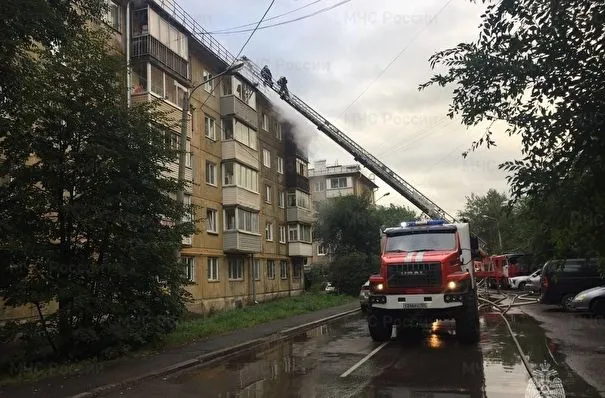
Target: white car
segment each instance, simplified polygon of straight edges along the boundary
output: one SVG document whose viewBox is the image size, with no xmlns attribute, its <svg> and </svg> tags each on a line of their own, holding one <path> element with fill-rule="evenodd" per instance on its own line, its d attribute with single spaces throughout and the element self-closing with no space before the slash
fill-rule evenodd
<svg viewBox="0 0 605 398">
<path fill-rule="evenodd" d="M 325 288 L 325 292 L 330 293 L 334 293 L 336 291 L 335 287 L 331 282 L 327 282 L 327 284 Z"/>
<path fill-rule="evenodd" d="M 510 278 L 508 279 L 510 288 L 513 289 L 524 290 L 526 284 L 531 280 L 533 280 L 537 278 L 539 279 L 541 274 L 542 269 L 539 269 L 530 275 L 526 276 L 521 276 Z"/>
</svg>

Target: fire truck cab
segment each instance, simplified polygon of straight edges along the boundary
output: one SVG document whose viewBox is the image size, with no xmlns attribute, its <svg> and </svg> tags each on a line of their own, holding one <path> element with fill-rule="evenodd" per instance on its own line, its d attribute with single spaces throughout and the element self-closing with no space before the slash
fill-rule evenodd
<svg viewBox="0 0 605 398">
<path fill-rule="evenodd" d="M 381 247 L 381 259 L 380 274 L 370 276 L 370 288 L 368 325 L 371 338 L 376 341 L 385 341 L 390 339 L 393 327 L 402 327 L 429 324 L 439 319 L 456 319 L 456 334 L 461 341 L 471 343 L 477 342 L 480 336 L 478 306 L 474 260 L 480 258 L 477 237 L 471 237 L 468 223 L 458 223 L 450 224 L 443 220 L 403 222 L 399 227 L 388 228 L 383 231 L 383 241 Z"/>
</svg>

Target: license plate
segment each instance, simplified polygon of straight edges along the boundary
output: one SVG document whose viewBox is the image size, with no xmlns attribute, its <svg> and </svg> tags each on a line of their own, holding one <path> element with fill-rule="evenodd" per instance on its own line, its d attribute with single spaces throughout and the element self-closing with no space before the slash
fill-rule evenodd
<svg viewBox="0 0 605 398">
<path fill-rule="evenodd" d="M 403 308 L 406 309 L 412 309 L 427 308 L 427 304 L 425 303 L 403 303 Z"/>
</svg>

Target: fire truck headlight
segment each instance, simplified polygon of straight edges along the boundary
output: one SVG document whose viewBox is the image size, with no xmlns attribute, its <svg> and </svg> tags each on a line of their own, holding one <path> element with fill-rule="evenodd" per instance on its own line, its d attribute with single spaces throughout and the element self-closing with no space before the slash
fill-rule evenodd
<svg viewBox="0 0 605 398">
<path fill-rule="evenodd" d="M 376 285 L 376 290 L 381 291 L 383 290 L 384 286 L 382 283 L 380 283 Z"/>
<path fill-rule="evenodd" d="M 448 289 L 452 290 L 456 289 L 457 285 L 455 281 L 450 281 L 447 286 L 448 286 Z"/>
</svg>

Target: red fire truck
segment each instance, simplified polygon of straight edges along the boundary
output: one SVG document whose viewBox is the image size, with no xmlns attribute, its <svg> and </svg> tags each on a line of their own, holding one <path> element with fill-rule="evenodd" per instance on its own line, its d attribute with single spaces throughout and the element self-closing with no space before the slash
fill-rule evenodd
<svg viewBox="0 0 605 398">
<path fill-rule="evenodd" d="M 509 288 L 509 279 L 518 276 L 528 275 L 533 271 L 531 268 L 531 254 L 516 253 L 516 254 L 493 255 L 483 261 L 476 271 L 476 276 L 479 280 L 486 279 L 489 286 L 493 288 Z"/>
<path fill-rule="evenodd" d="M 456 334 L 461 341 L 472 343 L 479 341 L 480 334 L 475 272 L 473 261 L 480 258 L 477 237 L 471 237 L 468 223 L 459 223 L 449 224 L 442 220 L 403 222 L 399 227 L 387 228 L 383 233 L 380 274 L 370 276 L 370 312 L 368 318 L 369 333 L 374 341 L 384 341 L 390 339 L 393 326 L 404 327 L 408 325 L 429 324 L 439 319 L 456 319 Z"/>
</svg>

